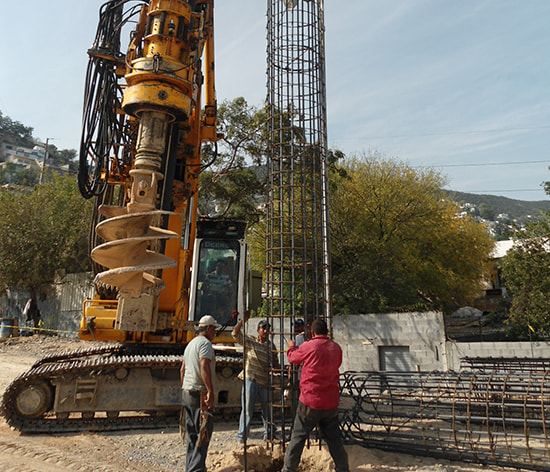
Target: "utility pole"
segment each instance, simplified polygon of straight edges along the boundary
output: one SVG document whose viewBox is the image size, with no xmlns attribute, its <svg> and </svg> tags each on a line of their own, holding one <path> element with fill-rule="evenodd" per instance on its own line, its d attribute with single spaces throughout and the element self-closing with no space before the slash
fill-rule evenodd
<svg viewBox="0 0 550 472">
<path fill-rule="evenodd" d="M 42 163 L 40 176 L 39 183 L 43 185 L 45 168 L 47 158 L 49 141 L 50 138 L 47 138 L 46 141 L 45 146 L 45 150 Z M 52 140 L 55 138 L 51 138 Z"/>
</svg>

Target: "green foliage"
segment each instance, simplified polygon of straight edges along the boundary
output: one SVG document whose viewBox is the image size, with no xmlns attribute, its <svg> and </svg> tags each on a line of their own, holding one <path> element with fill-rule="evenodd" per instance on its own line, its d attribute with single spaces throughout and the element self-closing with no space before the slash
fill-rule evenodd
<svg viewBox="0 0 550 472">
<path fill-rule="evenodd" d="M 47 164 L 56 167 L 60 168 L 67 165 L 69 166 L 69 171 L 76 173 L 78 169 L 77 151 L 73 149 L 66 149 L 58 150 L 56 146 L 49 144 L 48 149 L 48 153 Z"/>
<path fill-rule="evenodd" d="M 482 218 L 493 221 L 496 219 L 496 214 L 493 208 L 487 204 L 483 203 L 479 205 L 479 213 L 481 217 Z"/>
<path fill-rule="evenodd" d="M 34 140 L 32 136 L 33 128 L 25 126 L 19 122 L 13 120 L 9 117 L 3 115 L 0 110 L 0 142 L 7 141 L 16 145 L 31 148 L 34 146 Z"/>
<path fill-rule="evenodd" d="M 218 129 L 225 137 L 218 142 L 217 155 L 213 146 L 204 146 L 202 160 L 209 163 L 200 175 L 199 210 L 203 215 L 241 218 L 250 223 L 257 223 L 262 214 L 258 207 L 265 190 L 265 161 L 267 153 L 266 119 L 265 110 L 248 105 L 245 99 L 241 97 L 230 101 L 225 101 L 218 109 Z"/>
<path fill-rule="evenodd" d="M 332 174 L 331 213 L 331 237 L 333 272 L 333 289 L 335 313 L 362 313 L 434 309 L 449 312 L 472 301 L 480 292 L 479 282 L 483 272 L 483 264 L 494 245 L 484 226 L 468 218 L 456 218 L 459 208 L 452 200 L 442 198 L 441 189 L 445 183 L 444 177 L 432 170 L 415 170 L 396 160 L 370 155 L 347 160 L 341 166 L 343 170 L 339 176 Z"/>
<path fill-rule="evenodd" d="M 76 184 L 72 178 L 53 176 L 53 180 L 34 189 L 16 193 L 6 189 L 0 189 L 0 238 L 3 242 L 0 246 L 0 289 L 4 290 L 11 285 L 17 285 L 32 290 L 45 283 L 53 282 L 56 270 L 64 270 L 69 273 L 90 270 L 88 254 L 88 234 L 91 211 L 91 202 L 85 201 L 80 197 Z"/>
<path fill-rule="evenodd" d="M 39 183 L 40 177 L 40 169 L 36 167 L 25 169 L 19 169 L 17 165 L 11 162 L 6 162 L 5 166 L 0 169 L 0 184 L 4 184 L 26 186 L 33 186 Z"/>
<path fill-rule="evenodd" d="M 550 212 L 545 212 L 539 219 L 526 225 L 526 230 L 518 235 L 515 247 L 508 252 L 501 262 L 502 275 L 507 289 L 512 297 L 509 320 L 517 334 L 525 338 L 546 337 L 550 336 L 550 255 L 548 251 L 550 239 Z"/>
<path fill-rule="evenodd" d="M 225 100 L 218 109 L 218 130 L 225 136 L 218 143 L 217 155 L 213 146 L 207 145 L 203 147 L 202 161 L 207 163 L 200 176 L 199 210 L 202 215 L 234 217 L 244 219 L 251 225 L 258 223 L 264 215 L 261 205 L 265 200 L 267 172 L 268 136 L 268 127 L 266 110 L 249 105 L 244 98 L 240 97 L 233 100 Z M 330 149 L 327 154 L 327 164 L 336 175 L 344 175 L 345 171 L 338 167 L 338 163 L 344 156 L 342 152 Z M 303 130 L 293 127 L 288 138 L 287 147 L 303 141 Z M 280 113 L 279 118 L 289 124 L 291 117 L 291 113 Z M 309 152 L 306 148 L 303 152 Z"/>
</svg>

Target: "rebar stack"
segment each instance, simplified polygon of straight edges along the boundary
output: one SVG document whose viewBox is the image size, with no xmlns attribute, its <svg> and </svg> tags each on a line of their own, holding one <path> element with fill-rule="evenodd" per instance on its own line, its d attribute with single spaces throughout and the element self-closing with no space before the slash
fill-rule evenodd
<svg viewBox="0 0 550 472">
<path fill-rule="evenodd" d="M 461 370 L 477 370 L 502 371 L 545 372 L 550 370 L 550 358 L 522 357 L 465 357 L 461 359 L 460 366 Z"/>
<path fill-rule="evenodd" d="M 397 373 L 375 372 L 347 372 L 341 376 L 342 401 L 341 406 L 343 432 L 347 441 L 367 447 L 490 465 L 505 466 L 540 471 L 550 471 L 550 452 L 547 434 L 550 429 L 550 373 L 498 372 Z"/>
<path fill-rule="evenodd" d="M 268 195 L 266 211 L 266 283 L 269 319 L 273 338 L 279 340 L 276 348 L 282 365 L 284 361 L 285 339 L 293 338 L 294 320 L 299 317 L 307 321 L 319 316 L 330 322 L 330 310 L 328 221 L 326 103 L 325 76 L 323 0 L 268 0 L 267 23 L 267 88 L 269 156 L 268 163 Z M 272 385 L 283 389 L 285 381 L 279 372 L 272 371 Z"/>
</svg>

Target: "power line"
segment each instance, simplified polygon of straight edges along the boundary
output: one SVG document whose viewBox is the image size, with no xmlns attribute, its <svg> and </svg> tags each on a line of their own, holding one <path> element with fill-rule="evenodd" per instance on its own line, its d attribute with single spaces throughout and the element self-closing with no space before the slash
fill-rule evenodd
<svg viewBox="0 0 550 472">
<path fill-rule="evenodd" d="M 433 136 L 460 135 L 474 134 L 493 133 L 516 131 L 528 131 L 546 129 L 550 129 L 550 125 L 542 125 L 544 126 L 528 127 L 522 127 L 500 128 L 489 129 L 471 130 L 459 131 L 437 132 L 413 134 L 391 135 L 369 136 L 367 138 L 363 137 L 353 138 L 355 137 L 345 138 L 339 138 L 339 140 L 345 140 L 347 141 L 361 139 L 374 139 L 397 138 L 409 138 Z"/>
<path fill-rule="evenodd" d="M 491 194 L 497 192 L 506 192 L 510 193 L 517 192 L 539 192 L 544 189 L 502 189 L 500 190 L 470 190 L 463 193 L 484 193 Z"/>
<path fill-rule="evenodd" d="M 493 166 L 516 165 L 534 164 L 543 163 L 550 163 L 550 159 L 546 160 L 528 161 L 497 162 L 483 163 L 473 163 L 451 164 L 444 164 L 424 165 L 410 166 L 413 168 L 418 168 L 435 167 L 439 168 L 458 167 L 470 167 Z"/>
<path fill-rule="evenodd" d="M 464 193 L 481 193 L 490 195 L 501 192 L 504 193 L 527 192 L 539 192 L 545 190 L 541 188 L 539 189 L 504 189 L 486 190 L 488 189 L 482 190 L 457 190 L 443 189 L 446 191 L 453 193 L 453 192 Z"/>
</svg>

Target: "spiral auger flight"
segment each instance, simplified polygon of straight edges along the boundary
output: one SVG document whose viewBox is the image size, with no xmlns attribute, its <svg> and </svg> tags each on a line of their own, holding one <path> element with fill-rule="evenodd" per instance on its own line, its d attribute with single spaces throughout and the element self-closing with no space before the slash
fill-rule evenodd
<svg viewBox="0 0 550 472">
<path fill-rule="evenodd" d="M 97 225 L 96 232 L 106 242 L 96 247 L 92 252 L 91 257 L 97 263 L 109 269 L 96 275 L 95 281 L 96 285 L 118 289 L 119 308 L 116 324 L 119 329 L 146 331 L 149 325 L 142 316 L 123 317 L 122 313 L 136 313 L 132 306 L 140 309 L 141 304 L 155 301 L 159 293 L 164 287 L 164 283 L 154 272 L 176 266 L 176 260 L 150 249 L 156 242 L 179 237 L 177 233 L 150 225 L 153 220 L 169 212 L 154 210 L 146 212 L 127 213 L 127 207 L 117 207 L 101 206 L 99 212 L 108 218 Z"/>
<path fill-rule="evenodd" d="M 173 117 L 168 113 L 147 110 L 145 106 L 140 112 L 139 134 L 136 149 L 134 169 L 129 172 L 132 178 L 128 206 L 100 206 L 99 211 L 106 219 L 96 226 L 96 233 L 105 242 L 92 250 L 91 260 L 109 269 L 96 275 L 96 284 L 116 288 L 118 292 L 117 318 L 115 324 L 116 329 L 132 331 L 150 331 L 155 329 L 158 312 L 158 295 L 164 287 L 164 282 L 154 275 L 155 271 L 176 267 L 177 261 L 152 249 L 158 246 L 159 241 L 178 238 L 180 234 L 152 225 L 153 221 L 175 213 L 157 209 L 159 182 L 165 177 L 161 172 L 168 125 Z"/>
</svg>

